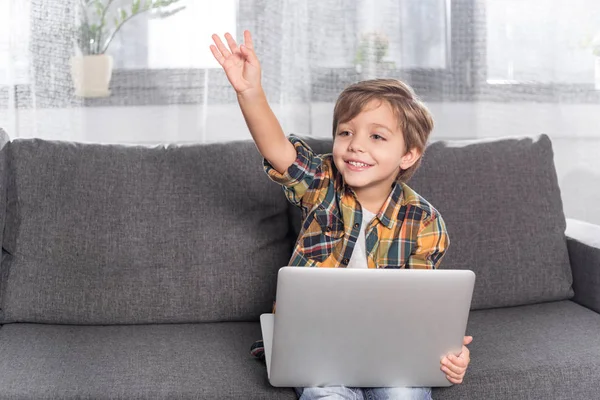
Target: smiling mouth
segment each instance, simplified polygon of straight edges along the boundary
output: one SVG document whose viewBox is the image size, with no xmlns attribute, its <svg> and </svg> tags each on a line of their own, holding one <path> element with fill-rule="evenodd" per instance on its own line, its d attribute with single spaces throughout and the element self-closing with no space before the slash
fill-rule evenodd
<svg viewBox="0 0 600 400">
<path fill-rule="evenodd" d="M 349 167 L 350 170 L 356 171 L 360 171 L 365 170 L 372 166 L 372 165 L 367 164 L 353 161 L 346 161 L 346 163 Z"/>
</svg>

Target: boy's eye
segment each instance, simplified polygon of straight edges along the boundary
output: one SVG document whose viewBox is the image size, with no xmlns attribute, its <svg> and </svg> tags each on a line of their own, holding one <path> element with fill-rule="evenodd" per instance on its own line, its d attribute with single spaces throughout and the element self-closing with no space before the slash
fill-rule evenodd
<svg viewBox="0 0 600 400">
<path fill-rule="evenodd" d="M 349 134 L 349 132 L 347 131 L 342 131 L 338 132 L 338 135 L 341 136 L 345 136 Z"/>
<path fill-rule="evenodd" d="M 373 134 L 372 137 L 377 140 L 384 140 L 386 139 L 381 136 L 382 135 L 377 134 Z"/>
</svg>

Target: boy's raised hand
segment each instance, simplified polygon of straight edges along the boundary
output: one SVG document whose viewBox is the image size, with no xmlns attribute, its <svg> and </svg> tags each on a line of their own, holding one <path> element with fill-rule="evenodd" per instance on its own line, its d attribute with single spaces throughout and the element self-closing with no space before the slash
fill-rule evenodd
<svg viewBox="0 0 600 400">
<path fill-rule="evenodd" d="M 463 382 L 463 379 L 470 361 L 470 350 L 465 346 L 472 342 L 473 338 L 472 336 L 465 336 L 463 340 L 462 352 L 457 356 L 449 354 L 441 360 L 441 370 L 445 373 L 448 380 L 449 381 L 454 384 L 459 384 Z"/>
<path fill-rule="evenodd" d="M 215 44 L 210 46 L 211 51 L 215 58 L 223 68 L 231 84 L 238 94 L 245 94 L 261 89 L 261 71 L 259 62 L 254 51 L 252 39 L 249 30 L 244 31 L 244 44 L 238 45 L 230 33 L 226 33 L 225 36 L 229 49 L 224 44 L 218 35 L 213 34 L 212 38 Z"/>
</svg>

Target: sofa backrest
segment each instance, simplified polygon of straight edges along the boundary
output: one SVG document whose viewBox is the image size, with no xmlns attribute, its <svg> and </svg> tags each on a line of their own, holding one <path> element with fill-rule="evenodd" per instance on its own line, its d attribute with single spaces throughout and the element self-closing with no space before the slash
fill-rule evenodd
<svg viewBox="0 0 600 400">
<path fill-rule="evenodd" d="M 513 306 L 572 298 L 572 278 L 565 237 L 566 225 L 554 162 L 551 141 L 545 134 L 534 138 L 507 138 L 491 140 L 459 141 L 437 141 L 427 148 L 420 168 L 408 184 L 439 210 L 446 223 L 450 238 L 450 246 L 440 268 L 473 270 L 477 275 L 471 309 Z M 320 153 L 331 152 L 332 140 L 305 138 L 314 150 Z M 299 213 L 294 213 L 294 227 L 298 229 Z"/>
<path fill-rule="evenodd" d="M 288 207 L 280 187 L 267 179 L 262 168 L 262 160 L 252 141 L 218 144 L 157 146 L 153 147 L 89 144 L 18 138 L 7 145 L 7 205 L 3 244 L 4 254 L 1 308 L 5 322 L 27 322 L 81 324 L 181 323 L 210 321 L 257 320 L 261 312 L 270 312 L 274 298 L 277 270 L 289 260 L 293 238 L 289 234 Z"/>
<path fill-rule="evenodd" d="M 5 223 L 7 194 L 7 154 L 8 148 L 7 144 L 9 143 L 10 139 L 7 133 L 0 127 L 0 243 L 2 243 L 3 234 Z M 2 258 L 0 258 L 0 299 L 2 298 L 3 292 L 3 287 L 2 282 L 7 281 L 8 270 L 2 262 Z M 0 307 L 0 322 L 3 316 L 3 311 Z M 4 257 L 4 251 L 2 251 L 2 257 Z"/>
<path fill-rule="evenodd" d="M 17 139 L 5 145 L 0 153 L 0 167 L 5 167 L 0 205 L 0 224 L 5 215 L 0 287 L 1 321 L 83 324 L 170 323 L 242 320 L 257 320 L 260 313 L 269 311 L 274 298 L 277 269 L 287 263 L 300 222 L 298 210 L 287 203 L 279 187 L 265 177 L 260 157 L 252 141 L 202 145 L 141 147 Z M 477 273 L 472 309 L 511 306 L 570 298 L 572 281 L 564 234 L 565 224 L 550 140 L 544 135 L 534 139 L 507 139 L 487 141 L 435 142 L 428 147 L 421 167 L 409 184 L 439 210 L 447 223 L 451 244 L 441 268 L 470 269 Z M 305 138 L 317 153 L 331 152 L 332 140 Z"/>
</svg>

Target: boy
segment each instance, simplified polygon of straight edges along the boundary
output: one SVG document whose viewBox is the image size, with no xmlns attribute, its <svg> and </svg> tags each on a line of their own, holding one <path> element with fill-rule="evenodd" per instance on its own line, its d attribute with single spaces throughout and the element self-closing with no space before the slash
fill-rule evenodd
<svg viewBox="0 0 600 400">
<path fill-rule="evenodd" d="M 301 140 L 293 136 L 286 138 L 279 123 L 269 106 L 261 86 L 260 64 L 254 52 L 251 35 L 245 30 L 243 43 L 240 47 L 229 33 L 225 34 L 229 50 L 216 34 L 212 36 L 215 43 L 210 48 L 237 94 L 238 101 L 246 122 L 259 151 L 264 158 L 265 170 L 270 178 L 283 186 L 288 200 L 302 209 L 303 224 L 289 265 L 319 267 L 376 268 L 437 268 L 449 244 L 446 228 L 438 211 L 405 184 L 417 168 L 433 125 L 430 114 L 408 86 L 396 80 L 377 80 L 360 82 L 345 89 L 339 97 L 334 110 L 332 154 L 317 155 Z M 418 399 L 431 399 L 431 388 L 369 388 L 328 387 L 324 388 L 295 388 L 299 398 L 306 400 L 320 398 Z M 441 368 L 451 383 L 461 383 L 470 359 L 467 346 L 473 337 L 465 337 L 460 356 L 449 355 L 441 360 Z"/>
</svg>

